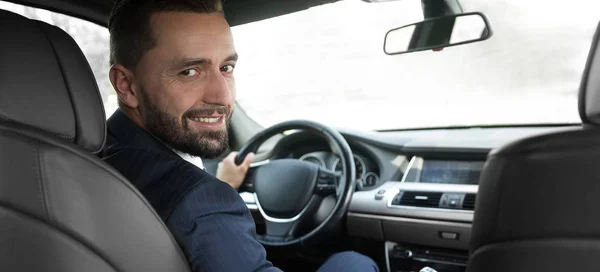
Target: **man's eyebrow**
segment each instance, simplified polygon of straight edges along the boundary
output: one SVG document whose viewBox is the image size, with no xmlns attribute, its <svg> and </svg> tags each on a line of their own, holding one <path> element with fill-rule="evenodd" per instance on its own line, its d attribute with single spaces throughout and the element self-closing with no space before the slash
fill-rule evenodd
<svg viewBox="0 0 600 272">
<path fill-rule="evenodd" d="M 201 65 L 211 64 L 213 62 L 209 59 L 203 58 L 191 58 L 189 59 L 185 59 L 179 62 L 176 66 L 179 67 L 202 66 Z M 224 62 L 235 61 L 237 61 L 239 57 L 237 53 L 233 53 L 224 60 Z"/>
<path fill-rule="evenodd" d="M 224 62 L 235 61 L 237 61 L 239 57 L 240 56 L 236 53 L 233 53 L 233 54 L 226 58 Z"/>
<path fill-rule="evenodd" d="M 181 67 L 199 66 L 207 64 L 209 64 L 212 62 L 208 59 L 202 58 L 193 58 L 191 59 L 185 59 L 179 62 L 176 66 Z"/>
</svg>

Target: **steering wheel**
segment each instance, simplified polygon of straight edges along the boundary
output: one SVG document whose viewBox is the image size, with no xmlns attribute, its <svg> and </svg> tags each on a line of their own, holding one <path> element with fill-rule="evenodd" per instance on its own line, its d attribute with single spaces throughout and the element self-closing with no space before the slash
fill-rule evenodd
<svg viewBox="0 0 600 272">
<path fill-rule="evenodd" d="M 273 246 L 285 246 L 301 244 L 308 239 L 315 237 L 340 223 L 347 211 L 355 186 L 353 178 L 355 174 L 355 169 L 352 152 L 348 144 L 339 132 L 316 122 L 300 120 L 283 122 L 266 129 L 253 137 L 241 148 L 235 161 L 239 166 L 249 152 L 256 153 L 259 147 L 267 140 L 273 136 L 289 130 L 298 129 L 312 132 L 326 140 L 333 152 L 339 156 L 343 171 L 343 175 L 312 163 L 293 159 L 282 159 L 270 161 L 259 166 L 251 168 L 246 175 L 243 187 L 248 191 L 253 193 L 257 207 L 265 221 L 266 233 L 258 236 L 258 240 L 264 245 Z M 314 219 L 324 198 L 335 196 L 335 204 L 328 216 L 311 231 L 302 235 L 298 235 L 301 226 L 310 220 Z"/>
</svg>

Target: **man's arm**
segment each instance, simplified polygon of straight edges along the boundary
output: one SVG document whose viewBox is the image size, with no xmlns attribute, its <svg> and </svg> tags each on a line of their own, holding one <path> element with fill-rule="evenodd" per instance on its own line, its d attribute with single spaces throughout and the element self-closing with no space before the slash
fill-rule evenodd
<svg viewBox="0 0 600 272">
<path fill-rule="evenodd" d="M 193 271 L 281 271 L 273 267 L 270 262 L 266 260 L 266 252 L 264 248 L 256 239 L 256 232 L 254 222 L 245 204 L 234 189 L 222 181 L 216 180 L 198 185 L 193 189 L 180 201 L 167 221 L 168 226 L 186 252 Z"/>
</svg>

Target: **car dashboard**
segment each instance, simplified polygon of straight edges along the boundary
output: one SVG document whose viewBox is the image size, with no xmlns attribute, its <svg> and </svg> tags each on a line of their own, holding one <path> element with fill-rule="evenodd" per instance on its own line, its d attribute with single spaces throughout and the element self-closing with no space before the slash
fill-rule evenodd
<svg viewBox="0 0 600 272">
<path fill-rule="evenodd" d="M 468 255 L 468 249 L 475 206 L 477 200 L 478 184 L 488 153 L 492 150 L 517 139 L 573 128 L 571 126 L 542 126 L 538 127 L 497 127 L 434 129 L 381 132 L 367 132 L 339 130 L 352 148 L 356 170 L 356 188 L 347 213 L 346 230 L 350 237 L 383 242 L 383 250 L 388 271 L 419 271 L 413 269 L 427 266 L 443 271 L 465 271 Z M 309 162 L 336 171 L 342 171 L 337 163 L 338 159 L 325 141 L 307 132 L 297 132 L 279 139 L 272 149 L 271 158 L 293 158 Z M 254 207 L 252 198 L 244 197 L 250 208 Z"/>
</svg>

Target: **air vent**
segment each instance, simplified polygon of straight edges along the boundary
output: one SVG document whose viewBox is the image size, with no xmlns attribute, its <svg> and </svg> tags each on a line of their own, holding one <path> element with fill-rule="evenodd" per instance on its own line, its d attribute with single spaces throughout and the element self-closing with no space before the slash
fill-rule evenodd
<svg viewBox="0 0 600 272">
<path fill-rule="evenodd" d="M 399 201 L 399 205 L 411 206 L 422 207 L 427 207 L 438 208 L 440 200 L 442 196 L 442 192 L 430 192 L 408 191 L 404 191 Z"/>
<path fill-rule="evenodd" d="M 474 210 L 475 206 L 476 198 L 476 194 L 466 194 L 465 198 L 464 198 L 462 207 L 466 210 Z"/>
</svg>

